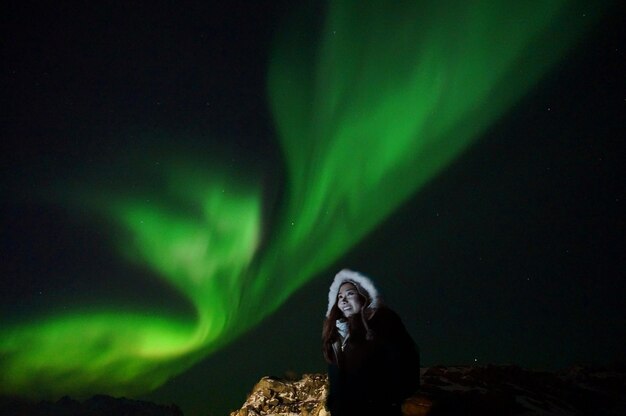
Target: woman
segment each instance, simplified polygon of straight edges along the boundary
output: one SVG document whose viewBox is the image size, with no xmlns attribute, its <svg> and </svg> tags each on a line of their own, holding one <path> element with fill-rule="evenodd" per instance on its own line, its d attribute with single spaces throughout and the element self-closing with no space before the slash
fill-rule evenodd
<svg viewBox="0 0 626 416">
<path fill-rule="evenodd" d="M 329 365 L 329 378 L 330 388 L 327 402 L 327 406 L 333 416 L 356 415 L 401 415 L 401 405 L 403 400 L 411 395 L 419 386 L 419 355 L 416 346 L 396 313 L 384 306 L 373 283 L 362 274 L 344 269 L 337 274 L 329 290 L 329 302 L 323 329 L 323 346 L 324 356 Z"/>
</svg>

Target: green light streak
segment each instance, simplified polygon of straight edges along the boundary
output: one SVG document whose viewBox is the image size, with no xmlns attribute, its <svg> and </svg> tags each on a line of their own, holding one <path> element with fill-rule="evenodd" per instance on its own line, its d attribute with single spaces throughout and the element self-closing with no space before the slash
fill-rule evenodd
<svg viewBox="0 0 626 416">
<path fill-rule="evenodd" d="M 0 392 L 41 397 L 69 394 L 135 394 L 153 389 L 252 326 L 279 307 L 290 294 L 335 261 L 466 148 L 532 86 L 558 60 L 580 34 L 593 12 L 582 19 L 575 4 L 563 1 L 521 2 L 470 1 L 466 2 L 332 2 L 317 42 L 305 30 L 307 18 L 294 20 L 278 40 L 270 64 L 268 80 L 270 102 L 287 166 L 287 195 L 278 223 L 262 232 L 261 217 L 262 191 L 192 169 L 171 169 L 162 190 L 148 199 L 119 193 L 82 196 L 82 203 L 128 231 L 128 238 L 119 242 L 121 253 L 131 261 L 144 264 L 188 298 L 198 313 L 195 320 L 125 310 L 73 311 L 20 325 L 3 325 L 0 331 Z"/>
<path fill-rule="evenodd" d="M 60 394 L 86 395 L 102 392 L 119 395 L 137 394 L 158 387 L 172 375 L 180 372 L 234 335 L 226 333 L 237 321 L 238 306 L 243 288 L 242 275 L 253 258 L 259 242 L 260 222 L 260 194 L 228 182 L 197 174 L 197 170 L 173 169 L 168 182 L 164 187 L 167 198 L 133 198 L 105 195 L 83 195 L 83 203 L 124 226 L 129 232 L 132 240 L 120 242 L 121 253 L 131 261 L 147 264 L 159 276 L 183 293 L 193 304 L 197 313 L 196 320 L 187 321 L 161 315 L 157 312 L 114 311 L 76 312 L 53 316 L 31 324 L 3 329 L 0 333 L 0 384 L 2 391 L 36 397 L 54 397 Z M 171 204 L 167 200 L 175 200 L 178 210 Z"/>
<path fill-rule="evenodd" d="M 285 295 L 276 299 L 276 306 L 312 276 L 321 271 L 361 239 L 413 193 L 446 166 L 527 91 L 562 55 L 580 33 L 583 23 L 581 15 L 575 16 L 576 5 L 565 1 L 519 2 L 491 1 L 449 2 L 346 2 L 332 2 L 321 33 L 322 43 L 313 43 L 300 29 L 301 21 L 295 22 L 289 33 L 279 39 L 270 67 L 269 80 L 270 100 L 288 167 L 288 202 L 268 259 L 278 258 L 281 264 L 266 263 L 260 274 L 275 283 L 269 292 Z M 251 297 L 257 297 L 268 290 L 265 278 Z"/>
<path fill-rule="evenodd" d="M 3 391 L 33 397 L 54 397 L 69 391 L 74 395 L 87 395 L 102 391 L 117 395 L 132 394 L 155 388 L 167 380 L 173 369 L 183 370 L 182 363 L 174 358 L 182 358 L 196 347 L 198 340 L 197 332 L 190 323 L 179 322 L 156 316 L 137 315 L 120 312 L 103 312 L 86 315 L 74 314 L 62 315 L 40 320 L 35 325 L 15 328 L 2 332 L 2 355 L 0 380 Z M 165 358 L 170 364 L 166 367 L 162 366 Z"/>
</svg>

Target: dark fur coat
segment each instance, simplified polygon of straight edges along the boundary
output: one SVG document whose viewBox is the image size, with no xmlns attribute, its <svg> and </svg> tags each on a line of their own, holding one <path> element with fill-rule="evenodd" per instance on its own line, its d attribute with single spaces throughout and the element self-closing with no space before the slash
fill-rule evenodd
<svg viewBox="0 0 626 416">
<path fill-rule="evenodd" d="M 329 365 L 329 376 L 330 388 L 327 406 L 333 416 L 360 415 L 399 415 L 402 402 L 419 388 L 419 353 L 417 347 L 406 330 L 397 314 L 388 308 L 380 306 L 366 322 L 370 335 L 366 337 L 366 329 L 360 314 L 349 320 L 350 326 L 350 335 L 342 348 L 340 337 L 333 343 L 332 361 Z"/>
</svg>

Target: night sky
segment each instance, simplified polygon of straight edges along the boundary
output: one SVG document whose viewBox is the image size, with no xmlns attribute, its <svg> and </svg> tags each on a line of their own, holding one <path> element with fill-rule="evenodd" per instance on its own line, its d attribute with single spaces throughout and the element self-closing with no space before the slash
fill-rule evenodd
<svg viewBox="0 0 626 416">
<path fill-rule="evenodd" d="M 90 332 L 90 317 L 105 311 L 129 311 L 141 315 L 137 327 L 159 316 L 174 317 L 154 331 L 170 331 L 184 339 L 202 307 L 221 306 L 232 325 L 219 332 L 209 312 L 206 329 L 217 337 L 166 365 L 166 374 L 150 367 L 118 394 L 179 405 L 186 414 L 222 414 L 239 407 L 256 381 L 262 376 L 325 371 L 319 342 L 329 286 L 338 269 L 349 267 L 374 278 L 388 305 L 397 311 L 421 349 L 422 365 L 516 364 L 530 368 L 557 369 L 576 364 L 602 365 L 626 360 L 625 206 L 626 200 L 624 122 L 626 107 L 625 7 L 610 5 L 531 83 L 518 89 L 500 85 L 512 97 L 503 105 L 498 99 L 498 85 L 475 109 L 489 113 L 491 103 L 499 108 L 453 153 L 442 158 L 441 166 L 408 187 L 405 169 L 359 200 L 353 224 L 367 223 L 353 240 L 333 240 L 333 227 L 308 235 L 290 214 L 318 188 L 306 188 L 290 200 L 288 185 L 291 166 L 282 153 L 291 145 L 295 160 L 308 157 L 306 144 L 277 140 L 280 132 L 271 113 L 278 107 L 269 90 L 273 46 L 288 38 L 290 24 L 302 25 L 304 44 L 314 44 L 324 20 L 324 4 L 297 5 L 293 2 L 122 2 L 104 5 L 22 1 L 3 3 L 0 69 L 2 112 L 0 152 L 1 231 L 0 292 L 0 368 L 3 393 L 19 365 L 14 350 L 30 348 L 11 335 L 56 316 L 83 316 L 76 339 Z M 166 229 L 123 228 L 132 220 L 127 201 L 162 207 L 158 217 L 194 230 L 184 219 L 197 217 L 192 198 L 209 178 L 224 193 L 240 191 L 247 197 L 211 200 L 229 221 L 225 229 L 245 235 L 218 246 L 227 268 L 243 258 L 263 279 L 245 271 L 239 280 L 223 280 L 239 290 L 185 296 L 186 283 L 158 278 L 159 273 L 176 275 L 163 252 L 140 247 L 141 237 L 153 242 Z M 338 165 L 341 175 L 370 170 L 358 154 L 353 165 Z M 171 166 L 179 167 L 180 175 L 167 195 L 163 189 Z M 593 12 L 576 5 L 567 19 L 592 19 Z M 291 220 L 295 232 L 306 235 L 298 249 L 289 249 Z M 255 244 L 263 255 L 231 249 L 238 244 Z M 146 388 L 143 380 L 172 376 L 163 385 Z M 34 393 L 8 392 L 54 398 L 51 392 Z M 97 348 L 119 348 L 112 339 Z M 336 224 L 319 216 L 312 224 Z M 322 162 L 314 158 L 304 176 Z M 382 127 L 395 123 L 393 117 L 380 121 Z M 370 204 L 377 215 L 365 220 Z M 97 349 L 84 360 L 98 361 Z M 372 90 L 386 87 L 384 78 Z M 258 236 L 253 229 L 258 214 Z M 76 395 L 94 393 L 78 389 Z"/>
</svg>

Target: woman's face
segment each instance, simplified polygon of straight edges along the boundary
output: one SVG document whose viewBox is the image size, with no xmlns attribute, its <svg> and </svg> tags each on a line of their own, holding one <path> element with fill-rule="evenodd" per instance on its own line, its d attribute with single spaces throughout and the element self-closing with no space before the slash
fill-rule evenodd
<svg viewBox="0 0 626 416">
<path fill-rule="evenodd" d="M 355 287 L 352 283 L 345 283 L 341 285 L 338 293 L 337 302 L 339 308 L 342 312 L 345 317 L 347 318 L 351 316 L 360 312 L 363 305 L 362 304 L 358 292 Z"/>
</svg>

